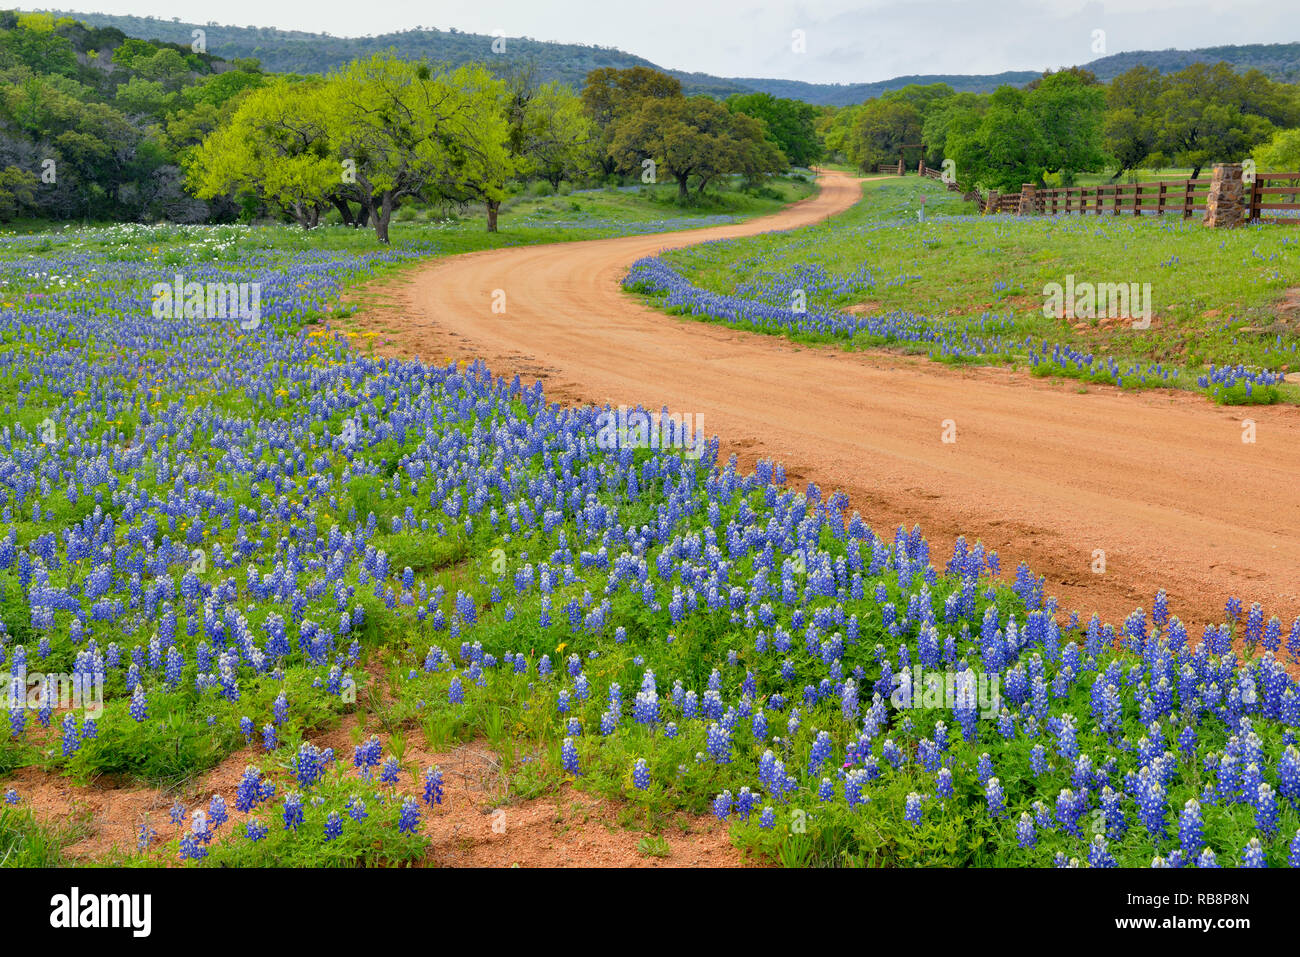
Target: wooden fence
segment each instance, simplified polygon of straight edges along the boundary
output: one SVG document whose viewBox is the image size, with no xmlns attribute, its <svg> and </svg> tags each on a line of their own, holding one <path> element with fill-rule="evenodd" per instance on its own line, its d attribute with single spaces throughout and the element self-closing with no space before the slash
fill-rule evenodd
<svg viewBox="0 0 1300 957">
<path fill-rule="evenodd" d="M 1040 213 L 1057 214 L 1132 215 L 1177 213 L 1186 219 L 1197 213 L 1203 215 L 1210 184 L 1208 178 L 1126 184 L 1112 184 L 1035 190 L 1034 195 L 1035 210 Z"/>
<path fill-rule="evenodd" d="M 1250 190 L 1248 219 L 1262 222 L 1294 224 L 1300 222 L 1300 213 L 1282 216 L 1271 215 L 1275 212 L 1300 210 L 1300 173 L 1257 173 Z M 1290 201 L 1283 202 L 1284 197 Z"/>
<path fill-rule="evenodd" d="M 1250 182 L 1241 164 L 1218 164 L 1212 176 L 1190 179 L 1050 188 L 1027 185 L 1015 193 L 990 192 L 986 197 L 955 182 L 945 184 L 950 189 L 977 203 L 984 213 L 1067 215 L 1109 215 L 1202 217 L 1208 226 L 1229 226 L 1251 221 L 1294 224 L 1300 223 L 1300 173 L 1256 172 Z M 916 169 L 920 176 L 942 181 L 943 171 L 926 166 L 923 159 Z M 880 173 L 904 175 L 902 159 L 898 163 L 877 166 Z"/>
</svg>

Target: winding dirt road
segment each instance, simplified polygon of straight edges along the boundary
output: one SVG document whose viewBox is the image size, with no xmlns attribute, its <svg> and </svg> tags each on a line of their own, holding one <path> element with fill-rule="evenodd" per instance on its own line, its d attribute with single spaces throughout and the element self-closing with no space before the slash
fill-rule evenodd
<svg viewBox="0 0 1300 957">
<path fill-rule="evenodd" d="M 765 456 L 785 462 L 789 479 L 847 491 L 853 505 L 881 535 L 899 524 L 921 523 L 941 567 L 958 533 L 999 550 L 1005 572 L 1025 559 L 1068 608 L 1118 621 L 1164 586 L 1172 610 L 1190 625 L 1221 621 L 1228 595 L 1259 602 L 1287 623 L 1300 611 L 1300 410 L 1294 407 L 1222 408 L 1189 394 L 1152 391 L 1133 394 L 1094 385 L 1081 395 L 1076 385 L 993 368 L 959 369 L 922 359 L 808 346 L 655 312 L 620 290 L 620 280 L 633 260 L 668 248 L 809 224 L 843 211 L 861 197 L 858 179 L 827 171 L 818 195 L 773 215 L 734 225 L 678 233 L 485 251 L 434 261 L 377 282 L 354 296 L 359 327 L 379 333 L 378 352 L 442 361 L 482 357 L 496 374 L 541 379 L 552 401 L 659 407 L 702 414 L 704 427 L 746 466 Z M 505 290 L 506 313 L 492 313 L 493 290 Z M 956 424 L 956 443 L 941 441 L 944 419 Z M 1256 442 L 1242 442 L 1245 418 L 1255 421 Z M 1099 550 L 1104 553 L 1105 573 L 1095 573 Z"/>
</svg>

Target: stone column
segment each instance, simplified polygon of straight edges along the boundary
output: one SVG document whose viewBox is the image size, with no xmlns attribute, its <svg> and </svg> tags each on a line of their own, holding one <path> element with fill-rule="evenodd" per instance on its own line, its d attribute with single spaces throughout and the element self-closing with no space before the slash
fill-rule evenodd
<svg viewBox="0 0 1300 957">
<path fill-rule="evenodd" d="M 1017 214 L 1021 216 L 1032 215 L 1036 212 L 1036 188 L 1034 184 L 1023 184 L 1022 186 Z"/>
<path fill-rule="evenodd" d="M 1243 180 L 1243 168 L 1241 164 L 1215 164 L 1207 197 L 1204 226 L 1220 228 L 1229 228 L 1241 225 L 1248 215 L 1247 187 Z"/>
<path fill-rule="evenodd" d="M 998 212 L 1000 194 L 998 190 L 994 189 L 990 189 L 984 210 L 987 213 L 994 213 Z"/>
</svg>

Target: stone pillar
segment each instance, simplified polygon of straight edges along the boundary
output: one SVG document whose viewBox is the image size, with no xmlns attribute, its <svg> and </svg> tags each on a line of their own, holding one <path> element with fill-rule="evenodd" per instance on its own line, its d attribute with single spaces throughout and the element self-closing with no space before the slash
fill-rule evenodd
<svg viewBox="0 0 1300 957">
<path fill-rule="evenodd" d="M 989 213 L 994 213 L 998 212 L 1000 197 L 999 191 L 991 188 L 986 201 L 984 212 Z"/>
<path fill-rule="evenodd" d="M 1229 228 L 1241 225 L 1248 217 L 1248 202 L 1246 185 L 1243 180 L 1243 168 L 1241 164 L 1215 164 L 1207 197 L 1204 226 L 1220 228 Z"/>
<path fill-rule="evenodd" d="M 1023 184 L 1021 190 L 1018 210 L 1016 214 L 1022 216 L 1033 215 L 1036 211 L 1036 188 L 1034 184 Z"/>
</svg>

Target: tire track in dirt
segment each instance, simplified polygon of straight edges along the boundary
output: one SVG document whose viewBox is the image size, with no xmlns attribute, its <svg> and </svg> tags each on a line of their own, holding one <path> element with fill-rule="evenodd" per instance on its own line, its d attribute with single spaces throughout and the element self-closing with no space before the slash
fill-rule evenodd
<svg viewBox="0 0 1300 957">
<path fill-rule="evenodd" d="M 704 424 L 745 467 L 766 456 L 785 462 L 789 479 L 848 492 L 853 507 L 883 536 L 899 523 L 921 523 L 941 567 L 958 533 L 999 550 L 1005 572 L 1024 559 L 1067 608 L 1119 622 L 1138 604 L 1149 609 L 1157 588 L 1167 589 L 1171 610 L 1191 626 L 1220 621 L 1229 594 L 1289 619 L 1300 611 L 1300 410 L 1293 407 L 1222 408 L 1197 395 L 1160 391 L 1125 394 L 1113 388 L 1047 380 L 994 367 L 956 368 L 913 357 L 798 345 L 783 339 L 661 314 L 622 292 L 619 283 L 632 261 L 664 249 L 810 224 L 846 210 L 860 197 L 860 181 L 844 173 L 822 172 L 820 194 L 773 215 L 738 224 L 677 233 L 493 250 L 440 259 L 379 281 L 348 298 L 362 308 L 346 325 L 376 333 L 376 352 L 436 361 L 483 358 L 495 374 L 543 380 L 549 399 L 573 403 L 624 404 L 702 413 Z M 1256 443 L 1242 443 L 1242 419 L 1257 422 Z M 941 442 L 941 422 L 956 422 L 957 443 Z M 494 289 L 508 297 L 505 315 L 491 312 Z M 1093 574 L 1094 550 L 1105 551 L 1106 573 Z"/>
</svg>

